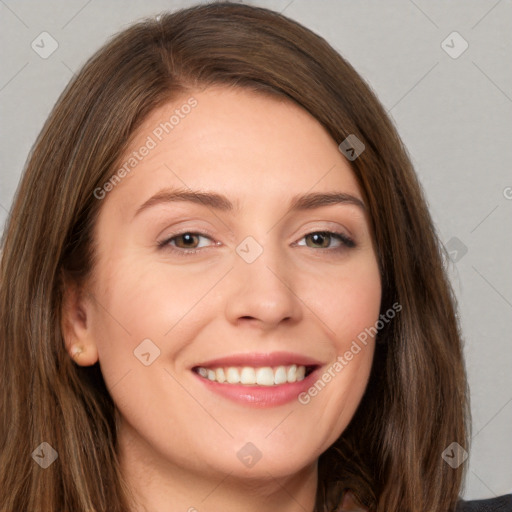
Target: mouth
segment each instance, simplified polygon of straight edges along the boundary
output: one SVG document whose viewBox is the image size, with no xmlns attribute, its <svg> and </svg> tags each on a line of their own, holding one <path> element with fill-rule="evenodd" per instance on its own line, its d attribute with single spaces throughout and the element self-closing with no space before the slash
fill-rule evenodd
<svg viewBox="0 0 512 512">
<path fill-rule="evenodd" d="M 189 368 L 195 376 L 198 381 L 208 393 L 213 393 L 247 407 L 254 407 L 265 408 L 283 405 L 296 401 L 299 395 L 309 388 L 318 376 L 320 368 L 325 364 L 317 360 L 296 353 L 284 352 L 275 352 L 271 353 L 252 353 L 238 354 L 202 362 Z"/>
<path fill-rule="evenodd" d="M 292 364 L 290 365 L 266 366 L 252 367 L 254 366 L 213 366 L 209 367 L 201 366 L 196 366 L 192 370 L 202 378 L 225 385 L 235 384 L 239 385 L 273 387 L 289 383 L 301 382 L 319 367 L 319 365 L 308 365 Z"/>
</svg>

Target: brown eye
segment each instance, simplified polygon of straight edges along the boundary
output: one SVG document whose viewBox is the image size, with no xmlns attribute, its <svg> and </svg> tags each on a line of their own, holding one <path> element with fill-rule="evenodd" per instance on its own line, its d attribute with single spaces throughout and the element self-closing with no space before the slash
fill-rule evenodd
<svg viewBox="0 0 512 512">
<path fill-rule="evenodd" d="M 176 246 L 180 248 L 196 248 L 196 243 L 197 245 L 199 237 L 197 234 L 191 233 L 184 233 L 172 238 L 177 241 L 176 242 Z M 180 240 L 184 242 L 182 246 L 179 242 Z"/>
<path fill-rule="evenodd" d="M 338 233 L 326 231 L 322 231 L 320 232 L 315 232 L 307 234 L 302 238 L 306 240 L 305 246 L 316 249 L 330 249 L 335 250 L 344 248 L 344 246 L 349 247 L 355 247 L 354 241 L 342 233 Z M 337 246 L 329 247 L 333 239 L 337 240 L 338 242 Z"/>
<path fill-rule="evenodd" d="M 330 234 L 321 232 L 317 233 L 312 233 L 308 235 L 305 236 L 306 240 L 310 240 L 314 244 L 320 245 L 323 248 L 328 247 L 331 238 Z M 307 244 L 309 248 L 312 245 Z"/>
<path fill-rule="evenodd" d="M 213 242 L 212 238 L 202 233 L 185 232 L 183 233 L 176 234 L 158 243 L 159 249 L 169 250 L 184 255 L 190 255 L 203 249 L 207 249 L 209 245 L 216 245 L 216 243 L 208 244 L 208 241 Z M 206 240 L 206 244 L 204 243 L 200 245 L 202 239 Z"/>
</svg>

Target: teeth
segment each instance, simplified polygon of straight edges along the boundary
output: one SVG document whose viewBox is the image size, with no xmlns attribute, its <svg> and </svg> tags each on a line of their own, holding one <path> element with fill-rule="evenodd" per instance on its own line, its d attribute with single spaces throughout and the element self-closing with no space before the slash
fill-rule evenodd
<svg viewBox="0 0 512 512">
<path fill-rule="evenodd" d="M 226 377 L 223 368 L 218 368 L 215 373 L 216 373 L 216 381 L 222 383 L 226 381 Z"/>
<path fill-rule="evenodd" d="M 296 376 L 297 366 L 295 365 L 293 365 L 289 367 L 287 374 L 287 381 L 290 382 L 295 382 L 296 380 Z"/>
<path fill-rule="evenodd" d="M 256 375 L 254 368 L 248 367 L 244 367 L 242 370 L 241 374 L 240 381 L 242 384 L 252 385 L 256 384 L 257 380 Z"/>
<path fill-rule="evenodd" d="M 269 386 L 274 386 L 274 373 L 271 367 L 267 367 L 257 369 L 256 374 L 256 380 L 258 385 Z"/>
<path fill-rule="evenodd" d="M 250 385 L 271 386 L 301 381 L 305 378 L 306 366 L 298 366 L 294 364 L 289 366 L 267 367 L 253 368 L 255 367 L 232 367 L 209 369 L 211 368 L 197 367 L 196 372 L 203 377 L 209 380 L 221 383 Z"/>
<path fill-rule="evenodd" d="M 287 382 L 287 373 L 285 367 L 281 366 L 280 365 L 275 372 L 274 377 L 274 383 L 277 385 L 282 384 Z"/>
<path fill-rule="evenodd" d="M 235 384 L 240 382 L 240 376 L 239 372 L 237 368 L 230 367 L 229 369 L 228 367 L 226 374 L 227 382 L 231 384 Z"/>
</svg>

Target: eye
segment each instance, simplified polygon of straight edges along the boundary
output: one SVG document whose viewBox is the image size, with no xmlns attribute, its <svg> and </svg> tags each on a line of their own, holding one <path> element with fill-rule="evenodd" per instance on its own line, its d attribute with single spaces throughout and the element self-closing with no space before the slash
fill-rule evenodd
<svg viewBox="0 0 512 512">
<path fill-rule="evenodd" d="M 322 249 L 339 250 L 348 247 L 350 248 L 355 247 L 355 242 L 343 233 L 327 231 L 316 231 L 318 232 L 313 232 L 306 235 L 300 240 L 306 240 L 306 244 L 297 243 L 297 245 L 305 245 L 313 249 L 318 248 Z M 334 247 L 330 247 L 330 243 L 334 239 L 338 241 L 338 246 Z M 307 243 L 308 240 L 312 242 L 313 246 Z M 314 247 L 315 244 L 321 247 Z"/>
<path fill-rule="evenodd" d="M 197 244 L 202 237 L 203 239 L 212 240 L 210 237 L 201 233 L 189 232 L 183 232 L 185 233 L 176 234 L 158 243 L 159 248 L 165 249 L 169 249 L 184 255 L 197 252 L 196 250 L 205 247 Z"/>
<path fill-rule="evenodd" d="M 217 241 L 209 245 L 200 245 L 200 239 L 213 241 L 211 237 L 203 233 L 191 232 L 186 232 L 176 234 L 158 243 L 159 249 L 169 250 L 180 255 L 185 256 L 200 252 L 200 250 L 208 247 L 212 245 L 218 245 Z M 305 246 L 312 249 L 326 249 L 333 252 L 339 251 L 356 246 L 355 242 L 349 237 L 343 233 L 328 231 L 316 231 L 306 235 L 300 240 L 306 240 L 306 244 L 298 243 L 294 245 Z M 336 246 L 331 245 L 333 240 L 338 242 Z"/>
</svg>

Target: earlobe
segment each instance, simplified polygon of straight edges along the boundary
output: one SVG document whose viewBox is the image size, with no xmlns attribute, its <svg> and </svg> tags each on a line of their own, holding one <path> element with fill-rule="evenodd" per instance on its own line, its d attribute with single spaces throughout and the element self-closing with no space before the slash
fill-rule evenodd
<svg viewBox="0 0 512 512">
<path fill-rule="evenodd" d="M 75 363 L 81 366 L 89 366 L 95 364 L 98 360 L 98 352 L 92 330 L 92 324 L 90 320 L 90 304 L 84 300 L 83 294 L 76 284 L 68 281 L 63 288 L 63 294 L 61 312 L 61 332 L 66 350 Z"/>
<path fill-rule="evenodd" d="M 98 359 L 97 351 L 95 346 L 84 347 L 82 346 L 75 345 L 71 347 L 69 352 L 71 357 L 76 364 L 82 366 L 90 366 L 96 363 Z"/>
<path fill-rule="evenodd" d="M 71 348 L 70 353 L 71 357 L 74 359 L 84 352 L 83 348 L 75 345 Z"/>
</svg>

